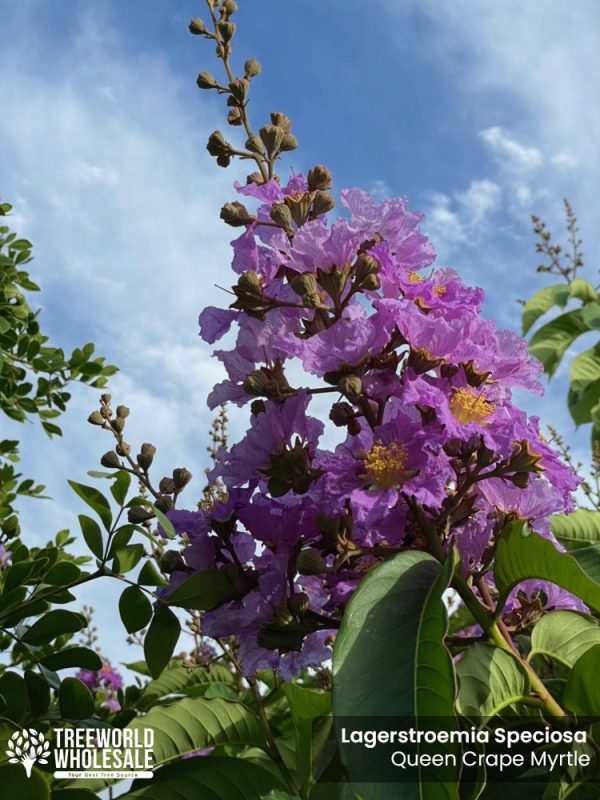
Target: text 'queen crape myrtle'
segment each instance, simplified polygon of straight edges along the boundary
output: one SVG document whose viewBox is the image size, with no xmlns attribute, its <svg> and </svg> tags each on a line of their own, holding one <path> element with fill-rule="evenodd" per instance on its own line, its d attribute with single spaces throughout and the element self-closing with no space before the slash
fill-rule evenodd
<svg viewBox="0 0 600 800">
<path fill-rule="evenodd" d="M 240 643 L 240 661 L 248 673 L 265 666 L 277 667 L 288 677 L 331 656 L 328 646 L 348 599 L 363 575 L 382 559 L 405 548 L 432 549 L 432 531 L 440 549 L 456 541 L 465 577 L 482 575 L 493 556 L 494 541 L 509 518 L 528 520 L 535 531 L 550 538 L 548 515 L 572 508 L 571 495 L 578 481 L 539 434 L 538 421 L 511 403 L 513 387 L 541 393 L 538 362 L 528 356 L 525 341 L 480 316 L 484 292 L 465 286 L 453 270 L 432 268 L 436 252 L 419 228 L 423 215 L 408 211 L 405 198 L 376 202 L 359 188 L 340 192 L 345 215 L 331 220 L 330 174 L 317 166 L 307 176 L 294 176 L 286 186 L 254 176 L 237 191 L 260 202 L 254 214 L 238 201 L 225 206 L 222 217 L 245 230 L 232 244 L 236 299 L 229 309 L 207 308 L 200 315 L 201 336 L 212 345 L 236 323 L 239 332 L 234 350 L 214 352 L 229 376 L 209 396 L 210 407 L 229 401 L 241 406 L 250 403 L 250 427 L 242 440 L 220 454 L 210 481 L 221 480 L 227 492 L 210 511 L 172 511 L 169 516 L 177 531 L 189 535 L 184 568 L 171 576 L 174 586 L 194 571 L 216 568 L 228 574 L 236 599 L 204 614 L 203 631 L 214 637 L 236 636 Z M 347 435 L 333 451 L 320 447 L 325 423 L 310 414 L 312 394 L 332 393 L 329 421 Z M 544 592 L 555 608 L 581 607 L 575 598 L 535 580 L 515 589 L 507 610 Z M 291 361 L 300 362 L 307 376 L 300 386 L 289 382 L 285 371 Z"/>
</svg>

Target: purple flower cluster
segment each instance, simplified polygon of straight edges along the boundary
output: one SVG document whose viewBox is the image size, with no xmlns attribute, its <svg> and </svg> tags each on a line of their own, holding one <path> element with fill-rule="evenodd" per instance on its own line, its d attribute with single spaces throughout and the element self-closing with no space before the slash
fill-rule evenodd
<svg viewBox="0 0 600 800">
<path fill-rule="evenodd" d="M 121 708 L 117 694 L 123 683 L 120 673 L 107 662 L 97 671 L 83 669 L 79 670 L 75 676 L 93 692 L 100 690 L 106 695 L 102 705 L 112 711 L 119 711 Z"/>
<path fill-rule="evenodd" d="M 232 242 L 236 300 L 229 309 L 206 308 L 200 316 L 201 337 L 212 345 L 237 324 L 235 347 L 214 352 L 228 375 L 210 394 L 209 405 L 251 403 L 250 427 L 242 440 L 220 453 L 210 480 L 223 482 L 228 495 L 211 510 L 169 512 L 172 524 L 190 542 L 183 552 L 186 568 L 172 574 L 173 586 L 195 570 L 219 569 L 231 579 L 233 599 L 204 615 L 202 632 L 213 637 L 236 636 L 242 665 L 248 673 L 262 667 L 276 667 L 288 678 L 304 666 L 319 664 L 330 655 L 329 645 L 347 601 L 365 572 L 400 549 L 429 548 L 432 531 L 443 548 L 456 541 L 466 575 L 483 576 L 492 560 L 495 540 L 508 518 L 526 519 L 538 533 L 550 537 L 548 515 L 570 509 L 577 478 L 540 435 L 537 418 L 529 417 L 511 401 L 514 388 L 540 393 L 540 363 L 528 356 L 525 341 L 480 316 L 484 292 L 465 286 L 452 269 L 433 269 L 435 250 L 420 230 L 422 215 L 408 211 L 405 198 L 376 202 L 360 189 L 341 191 L 345 215 L 330 223 L 324 214 L 310 212 L 314 195 L 305 177 L 297 176 L 284 189 L 275 181 L 236 187 L 259 204 L 241 236 Z M 316 396 L 333 398 L 326 441 L 324 421 L 308 411 Z M 555 595 L 544 584 L 529 581 L 521 593 Z M 299 374 L 298 365 L 304 370 L 300 385 L 289 376 Z M 339 444 L 328 446 L 337 429 Z"/>
</svg>

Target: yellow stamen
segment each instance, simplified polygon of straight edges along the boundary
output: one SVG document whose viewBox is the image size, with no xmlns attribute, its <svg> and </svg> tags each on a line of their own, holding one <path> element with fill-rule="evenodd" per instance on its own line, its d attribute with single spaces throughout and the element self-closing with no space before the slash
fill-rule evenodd
<svg viewBox="0 0 600 800">
<path fill-rule="evenodd" d="M 437 297 L 441 297 L 445 294 L 447 289 L 445 285 L 441 284 L 439 284 L 434 287 L 434 293 Z"/>
<path fill-rule="evenodd" d="M 410 283 L 419 283 L 423 281 L 424 279 L 417 273 L 413 271 L 408 271 L 408 278 Z"/>
<path fill-rule="evenodd" d="M 468 424 L 472 423 L 483 424 L 486 419 L 494 412 L 496 407 L 494 403 L 488 401 L 482 393 L 473 388 L 458 388 L 453 394 L 450 400 L 450 409 L 457 421 L 463 424 Z"/>
<path fill-rule="evenodd" d="M 373 488 L 382 489 L 397 488 L 404 482 L 409 474 L 406 469 L 407 459 L 407 452 L 405 447 L 397 441 L 385 446 L 379 439 L 364 457 L 364 463 L 367 477 Z"/>
</svg>

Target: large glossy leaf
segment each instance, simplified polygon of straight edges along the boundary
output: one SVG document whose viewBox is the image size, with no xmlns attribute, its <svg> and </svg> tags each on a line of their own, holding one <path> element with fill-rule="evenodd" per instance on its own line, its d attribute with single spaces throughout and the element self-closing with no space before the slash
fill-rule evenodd
<svg viewBox="0 0 600 800">
<path fill-rule="evenodd" d="M 545 372 L 552 376 L 566 351 L 579 335 L 589 330 L 581 317 L 581 308 L 560 316 L 538 329 L 531 339 L 529 345 L 529 350 L 531 354 L 539 359 L 543 365 Z"/>
<path fill-rule="evenodd" d="M 525 335 L 535 322 L 544 314 L 554 306 L 564 307 L 569 299 L 570 290 L 568 285 L 564 284 L 559 284 L 542 288 L 533 294 L 527 302 L 524 308 L 522 316 L 522 331 Z"/>
<path fill-rule="evenodd" d="M 600 716 L 600 681 L 598 681 L 598 666 L 600 662 L 600 644 L 596 644 L 585 652 L 576 662 L 570 674 L 563 697 L 563 701 L 567 708 L 575 713 L 589 717 Z"/>
<path fill-rule="evenodd" d="M 593 646 L 600 644 L 600 624 L 591 618 L 575 612 L 559 610 L 546 615 L 536 624 L 532 632 L 529 659 L 537 655 L 543 655 L 558 661 L 571 668 L 579 658 Z"/>
<path fill-rule="evenodd" d="M 93 487 L 91 487 L 69 480 L 68 482 L 71 487 L 82 500 L 97 513 L 104 525 L 106 530 L 110 530 L 112 522 L 112 514 L 109 502 L 100 491 Z"/>
<path fill-rule="evenodd" d="M 335 717 L 368 716 L 378 717 L 393 716 L 416 719 L 414 724 L 427 726 L 426 717 L 446 717 L 452 719 L 455 683 L 452 661 L 443 641 L 447 628 L 447 615 L 442 596 L 450 582 L 454 565 L 449 558 L 444 568 L 432 557 L 422 552 L 410 551 L 401 553 L 376 568 L 363 579 L 348 605 L 335 645 L 333 661 L 333 706 Z M 455 798 L 455 783 L 448 780 L 447 774 L 437 782 L 433 770 L 428 775 L 430 782 L 403 785 L 403 798 Z M 386 784 L 374 784 L 359 787 L 366 798 L 385 797 Z M 357 775 L 354 762 L 345 765 L 352 779 Z"/>
<path fill-rule="evenodd" d="M 174 590 L 168 597 L 169 604 L 190 609 L 209 610 L 221 603 L 231 600 L 235 597 L 235 590 L 231 582 L 225 573 L 214 569 L 208 569 L 193 574 Z"/>
<path fill-rule="evenodd" d="M 165 767 L 156 773 L 154 779 L 145 783 L 137 781 L 131 791 L 120 797 L 124 800 L 261 800 L 273 789 L 284 791 L 285 787 L 281 779 L 266 769 L 245 759 L 212 756 L 208 758 L 199 757 Z"/>
<path fill-rule="evenodd" d="M 592 608 L 600 611 L 600 585 L 587 575 L 572 555 L 559 552 L 551 541 L 531 532 L 525 522 L 515 521 L 507 524 L 498 541 L 494 569 L 495 582 L 500 592 L 499 612 L 503 606 L 511 590 L 520 582 L 530 578 L 536 578 L 553 583 L 576 595 Z"/>
<path fill-rule="evenodd" d="M 329 693 L 319 692 L 290 683 L 286 683 L 282 688 L 288 701 L 294 726 L 295 739 L 296 773 L 300 787 L 309 786 L 312 775 L 313 763 L 317 754 L 313 752 L 313 726 L 316 719 L 325 716 L 331 712 L 331 697 Z"/>
<path fill-rule="evenodd" d="M 180 622 L 173 612 L 166 605 L 160 605 L 153 617 L 144 640 L 144 654 L 153 679 L 158 677 L 169 662 L 180 635 L 181 629 Z"/>
<path fill-rule="evenodd" d="M 154 728 L 154 745 L 153 750 L 154 764 L 158 765 L 207 747 L 224 744 L 266 747 L 266 741 L 264 731 L 258 718 L 249 708 L 241 703 L 218 698 L 184 698 L 166 706 L 156 706 L 145 715 L 132 721 L 128 727 L 134 729 Z"/>
<path fill-rule="evenodd" d="M 570 551 L 596 544 L 600 544 L 600 512 L 584 509 L 579 509 L 568 515 L 555 515 L 551 517 L 551 528 L 552 532 L 564 547 Z"/>
<path fill-rule="evenodd" d="M 468 649 L 467 653 L 459 662 L 456 667 L 459 683 L 458 708 L 461 713 L 467 716 L 488 719 L 503 709 L 527 696 L 530 686 L 527 673 L 514 657 L 503 649 L 486 644 L 476 644 Z"/>
<path fill-rule="evenodd" d="M 178 665 L 164 670 L 159 678 L 151 681 L 146 685 L 136 704 L 141 709 L 145 709 L 152 705 L 157 699 L 171 695 L 184 694 L 193 687 L 201 691 L 202 687 L 206 689 L 214 683 L 231 683 L 233 679 L 231 672 L 224 666 L 215 663 L 210 669 L 200 668 L 190 670 Z"/>
</svg>

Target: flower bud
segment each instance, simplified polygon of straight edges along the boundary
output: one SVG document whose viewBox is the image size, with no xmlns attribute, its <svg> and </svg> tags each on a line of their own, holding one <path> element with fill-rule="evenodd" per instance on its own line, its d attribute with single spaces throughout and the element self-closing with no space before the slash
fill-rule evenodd
<svg viewBox="0 0 600 800">
<path fill-rule="evenodd" d="M 239 108 L 232 108 L 228 113 L 227 120 L 229 125 L 234 126 L 242 126 L 243 122 L 242 116 Z"/>
<path fill-rule="evenodd" d="M 130 413 L 130 409 L 127 407 L 123 405 L 119 405 L 116 410 L 116 414 L 118 418 L 124 418 L 128 417 Z"/>
<path fill-rule="evenodd" d="M 251 414 L 255 416 L 266 411 L 266 405 L 264 400 L 257 399 L 252 402 L 250 406 Z"/>
<path fill-rule="evenodd" d="M 307 177 L 309 191 L 324 191 L 330 189 L 332 185 L 332 174 L 325 166 L 317 165 L 310 170 L 309 171 Z"/>
<path fill-rule="evenodd" d="M 247 150 L 253 153 L 262 154 L 264 153 L 264 146 L 262 140 L 258 136 L 254 135 L 247 139 L 245 145 Z"/>
<path fill-rule="evenodd" d="M 329 415 L 330 420 L 338 427 L 342 427 L 348 425 L 354 418 L 355 412 L 352 406 L 346 402 L 337 402 L 332 405 Z"/>
<path fill-rule="evenodd" d="M 199 18 L 193 18 L 189 24 L 189 30 L 191 34 L 196 35 L 202 35 L 206 33 L 206 27 L 203 21 Z"/>
<path fill-rule="evenodd" d="M 237 12 L 238 6 L 235 0 L 226 0 L 223 4 L 223 8 L 226 14 L 230 16 Z"/>
<path fill-rule="evenodd" d="M 247 79 L 236 79 L 229 84 L 229 89 L 232 96 L 238 104 L 243 105 L 247 98 L 249 83 Z"/>
<path fill-rule="evenodd" d="M 219 34 L 224 43 L 228 42 L 232 39 L 235 34 L 236 29 L 236 25 L 233 23 L 225 21 L 220 21 L 217 26 Z"/>
<path fill-rule="evenodd" d="M 312 212 L 313 216 L 318 216 L 327 213 L 333 209 L 336 205 L 335 200 L 330 194 L 321 191 L 317 191 L 314 196 L 312 206 Z"/>
<path fill-rule="evenodd" d="M 114 450 L 112 450 L 107 452 L 101 457 L 100 462 L 102 466 L 112 469 L 119 469 L 121 466 L 121 462 L 118 456 Z"/>
<path fill-rule="evenodd" d="M 275 125 L 267 125 L 260 128 L 259 133 L 261 139 L 264 144 L 266 149 L 269 154 L 275 154 L 279 149 L 285 132 L 282 127 Z"/>
<path fill-rule="evenodd" d="M 234 201 L 225 204 L 221 209 L 220 218 L 229 225 L 233 227 L 239 227 L 249 225 L 257 219 L 250 215 L 244 205 L 238 201 Z"/>
<path fill-rule="evenodd" d="M 255 59 L 248 59 L 245 63 L 244 68 L 245 74 L 247 78 L 251 78 L 255 77 L 259 75 L 261 71 L 261 64 Z"/>
<path fill-rule="evenodd" d="M 125 421 L 123 417 L 118 417 L 110 421 L 110 425 L 115 432 L 121 434 L 124 429 L 125 425 Z"/>
<path fill-rule="evenodd" d="M 216 162 L 218 166 L 225 168 L 228 167 L 231 162 L 231 157 L 228 155 L 221 155 L 216 158 Z"/>
<path fill-rule="evenodd" d="M 156 499 L 154 504 L 157 509 L 162 512 L 166 513 L 173 508 L 173 502 L 170 496 L 164 495 Z"/>
<path fill-rule="evenodd" d="M 274 606 L 274 618 L 277 624 L 285 627 L 292 622 L 294 618 L 293 614 L 287 605 Z"/>
<path fill-rule="evenodd" d="M 156 448 L 150 444 L 146 443 L 142 445 L 141 450 L 136 459 L 139 466 L 145 471 L 149 469 L 153 461 L 154 456 L 156 452 Z"/>
<path fill-rule="evenodd" d="M 129 456 L 131 451 L 131 446 L 127 443 L 123 441 L 116 444 L 115 450 L 117 454 L 124 457 Z"/>
<path fill-rule="evenodd" d="M 201 89 L 211 89 L 215 88 L 219 85 L 216 80 L 212 74 L 208 71 L 202 71 L 197 77 L 197 86 Z"/>
<path fill-rule="evenodd" d="M 103 393 L 100 398 L 103 404 L 107 405 L 110 404 L 112 398 L 111 394 L 107 393 Z"/>
<path fill-rule="evenodd" d="M 290 119 L 284 113 L 280 112 L 272 112 L 270 116 L 272 124 L 281 128 L 287 133 L 291 131 L 292 123 Z"/>
<path fill-rule="evenodd" d="M 296 563 L 297 571 L 302 575 L 314 575 L 323 574 L 329 570 L 323 558 L 319 552 L 311 547 L 300 551 Z"/>
<path fill-rule="evenodd" d="M 270 217 L 275 223 L 288 232 L 293 232 L 292 223 L 292 214 L 289 206 L 284 203 L 274 204 L 270 212 Z"/>
<path fill-rule="evenodd" d="M 303 617 L 309 606 L 309 597 L 303 592 L 298 592 L 291 596 L 288 601 L 288 607 L 293 614 L 298 617 Z"/>
<path fill-rule="evenodd" d="M 173 479 L 165 476 L 160 480 L 159 485 L 159 491 L 163 494 L 172 494 L 175 490 L 175 485 Z"/>
<path fill-rule="evenodd" d="M 131 507 L 128 511 L 128 519 L 130 523 L 135 524 L 140 524 L 145 522 L 151 519 L 155 516 L 152 512 L 143 506 L 139 505 Z"/>
<path fill-rule="evenodd" d="M 346 375 L 340 379 L 338 386 L 339 390 L 343 394 L 352 402 L 356 402 L 359 400 L 362 393 L 362 382 L 359 376 L 351 375 Z"/>
<path fill-rule="evenodd" d="M 105 420 L 101 413 L 98 411 L 93 411 L 88 418 L 88 422 L 94 425 L 102 426 L 104 424 Z"/>
<path fill-rule="evenodd" d="M 356 281 L 361 284 L 368 277 L 374 274 L 376 275 L 380 270 L 380 262 L 373 256 L 366 253 L 361 253 L 357 258 L 354 266 Z"/>
<path fill-rule="evenodd" d="M 231 153 L 231 148 L 220 131 L 215 131 L 210 136 L 207 143 L 207 149 L 210 155 L 218 157 L 221 156 L 227 156 Z"/>
<path fill-rule="evenodd" d="M 161 555 L 159 562 L 159 566 L 162 571 L 167 574 L 177 571 L 187 571 L 187 566 L 182 556 L 179 552 L 172 550 L 168 550 Z"/>
<path fill-rule="evenodd" d="M 280 152 L 286 152 L 291 151 L 297 149 L 298 145 L 298 140 L 293 134 L 289 133 L 285 133 L 283 136 L 280 147 Z"/>
<path fill-rule="evenodd" d="M 306 305 L 315 308 L 321 306 L 321 298 L 319 294 L 317 282 L 315 276 L 311 273 L 302 273 L 294 277 L 291 282 L 291 286 L 294 291 L 303 298 Z"/>
<path fill-rule="evenodd" d="M 189 483 L 193 476 L 191 472 L 184 468 L 175 468 L 172 474 L 174 483 L 176 488 L 180 491 Z"/>
</svg>

